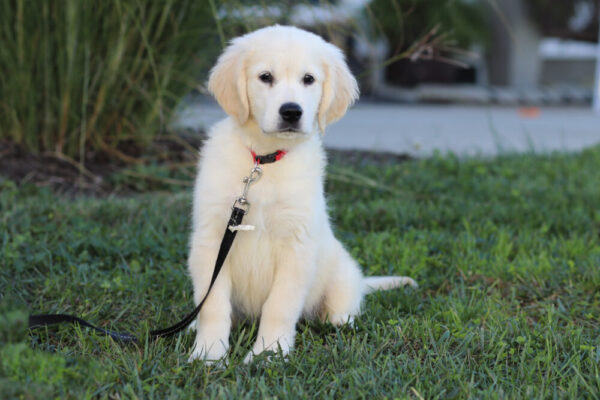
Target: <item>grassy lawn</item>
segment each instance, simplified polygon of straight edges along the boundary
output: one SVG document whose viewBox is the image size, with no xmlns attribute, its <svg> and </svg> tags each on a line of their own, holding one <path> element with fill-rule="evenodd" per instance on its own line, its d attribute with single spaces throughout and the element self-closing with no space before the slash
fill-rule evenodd
<svg viewBox="0 0 600 400">
<path fill-rule="evenodd" d="M 124 197 L 92 198 L 66 198 L 33 186 L 16 187 L 11 181 L 0 182 L 0 376 L 0 398 L 198 398 L 202 396 L 237 398 L 289 397 L 446 398 L 485 397 L 512 398 L 595 398 L 600 397 L 600 147 L 572 155 L 507 155 L 491 160 L 460 160 L 450 155 L 398 163 L 365 160 L 352 164 L 337 155 L 331 164 L 327 192 L 338 235 L 368 274 L 407 274 L 418 280 L 421 289 L 370 294 L 355 326 L 339 329 L 313 322 L 299 323 L 296 349 L 286 362 L 276 357 L 272 362 L 245 366 L 240 362 L 250 347 L 257 328 L 248 322 L 233 331 L 231 362 L 224 368 L 185 362 L 193 341 L 193 333 L 138 346 L 121 346 L 104 337 L 66 326 L 26 334 L 24 327 L 27 311 L 76 313 L 99 324 L 144 335 L 147 330 L 168 325 L 192 309 L 192 288 L 186 272 L 191 190 L 164 190 Z"/>
</svg>

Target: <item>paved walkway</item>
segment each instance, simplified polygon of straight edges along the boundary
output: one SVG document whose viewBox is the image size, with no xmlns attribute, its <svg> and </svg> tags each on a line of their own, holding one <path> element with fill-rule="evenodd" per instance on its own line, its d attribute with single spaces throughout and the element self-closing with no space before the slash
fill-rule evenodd
<svg viewBox="0 0 600 400">
<path fill-rule="evenodd" d="M 430 156 L 434 151 L 453 152 L 459 155 L 474 155 L 491 156 L 504 152 L 522 152 L 575 151 L 600 143 L 600 115 L 594 114 L 587 108 L 552 107 L 522 111 L 516 107 L 448 105 L 410 105 L 365 103 L 355 105 L 342 120 L 328 127 L 324 140 L 326 147 L 336 149 L 353 149 L 390 152 L 418 156 Z M 207 126 L 225 116 L 215 103 L 200 102 L 192 105 L 182 113 L 175 125 L 196 128 Z"/>
</svg>

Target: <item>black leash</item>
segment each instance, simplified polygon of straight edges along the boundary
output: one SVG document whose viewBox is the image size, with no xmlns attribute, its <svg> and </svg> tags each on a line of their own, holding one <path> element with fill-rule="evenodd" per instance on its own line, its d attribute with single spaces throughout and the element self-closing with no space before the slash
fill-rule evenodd
<svg viewBox="0 0 600 400">
<path fill-rule="evenodd" d="M 196 318 L 212 288 L 228 254 L 238 230 L 247 230 L 248 226 L 241 225 L 244 216 L 249 210 L 250 204 L 247 200 L 247 195 L 250 185 L 259 180 L 262 174 L 259 164 L 272 163 L 281 159 L 287 152 L 279 150 L 276 152 L 262 156 L 258 156 L 251 150 L 254 165 L 250 172 L 250 175 L 242 180 L 245 184 L 242 196 L 235 201 L 232 210 L 218 253 L 210 284 L 204 297 L 194 310 L 177 323 L 167 328 L 150 331 L 150 339 L 170 337 L 186 328 Z M 31 330 L 61 323 L 78 324 L 92 329 L 97 332 L 111 337 L 116 341 L 127 343 L 137 343 L 138 339 L 135 335 L 125 332 L 119 332 L 98 327 L 76 316 L 67 314 L 38 314 L 29 316 L 29 329 Z"/>
<path fill-rule="evenodd" d="M 194 310 L 177 323 L 167 328 L 149 331 L 152 339 L 170 337 L 186 328 L 196 318 L 216 280 L 235 238 L 237 231 L 229 227 L 239 226 L 241 223 L 246 211 L 242 208 L 234 207 L 228 223 L 222 240 L 220 246 L 209 287 L 203 299 Z M 73 315 L 63 314 L 40 314 L 29 316 L 29 329 L 31 330 L 55 324 L 64 323 L 78 324 L 90 328 L 99 333 L 112 337 L 115 341 L 124 342 L 138 342 L 138 338 L 133 334 L 125 332 L 119 332 L 98 327 L 80 318 Z"/>
</svg>

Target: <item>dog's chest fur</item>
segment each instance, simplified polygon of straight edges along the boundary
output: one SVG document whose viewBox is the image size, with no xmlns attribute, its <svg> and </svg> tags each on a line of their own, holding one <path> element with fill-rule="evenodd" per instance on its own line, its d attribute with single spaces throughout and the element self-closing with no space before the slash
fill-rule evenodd
<svg viewBox="0 0 600 400">
<path fill-rule="evenodd" d="M 311 215 L 316 207 L 310 203 L 318 202 L 321 194 L 313 188 L 309 187 L 315 181 L 314 177 L 308 178 L 300 174 L 294 177 L 291 172 L 288 180 L 284 178 L 286 161 L 294 162 L 294 160 L 282 160 L 277 163 L 264 166 L 262 179 L 252 187 L 248 198 L 252 206 L 243 223 L 256 227 L 253 231 L 243 231 L 238 233 L 231 255 L 229 266 L 232 270 L 233 282 L 233 302 L 245 315 L 258 316 L 262 306 L 268 295 L 279 268 L 286 268 L 286 258 L 290 255 L 289 249 L 294 246 L 294 242 L 299 242 L 319 228 L 313 224 L 317 221 Z"/>
</svg>

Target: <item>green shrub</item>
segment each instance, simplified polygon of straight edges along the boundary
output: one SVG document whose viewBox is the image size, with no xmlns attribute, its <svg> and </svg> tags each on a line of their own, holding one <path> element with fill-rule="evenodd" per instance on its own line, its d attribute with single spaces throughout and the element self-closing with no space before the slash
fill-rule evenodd
<svg viewBox="0 0 600 400">
<path fill-rule="evenodd" d="M 29 150 L 39 152 L 50 151 L 84 161 L 89 151 L 118 155 L 124 146 L 135 147 L 146 144 L 163 129 L 180 99 L 198 83 L 222 46 L 214 18 L 214 0 L 165 0 L 161 1 L 93 0 L 5 0 L 0 3 L 0 139 L 18 144 Z"/>
</svg>

